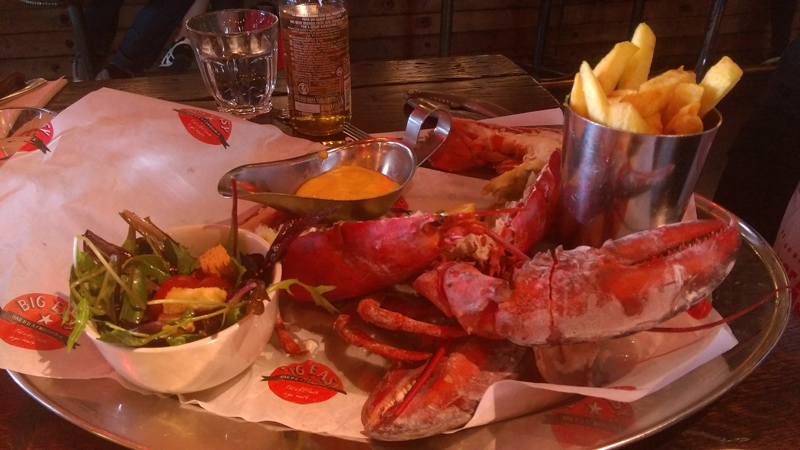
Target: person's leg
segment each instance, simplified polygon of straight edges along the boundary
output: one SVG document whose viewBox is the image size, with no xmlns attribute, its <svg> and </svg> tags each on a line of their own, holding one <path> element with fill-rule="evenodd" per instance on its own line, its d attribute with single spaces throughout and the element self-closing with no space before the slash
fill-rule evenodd
<svg viewBox="0 0 800 450">
<path fill-rule="evenodd" d="M 728 161 L 722 175 L 713 200 L 733 212 L 754 228 L 771 244 L 774 240 L 786 207 L 800 178 L 800 126 L 800 39 L 794 39 L 782 55 L 767 89 L 753 106 L 751 116 L 743 126 L 728 155 Z"/>
<path fill-rule="evenodd" d="M 111 51 L 111 46 L 117 33 L 119 18 L 119 13 L 124 0 L 95 0 L 84 3 L 83 10 L 86 32 L 87 45 L 93 60 L 92 62 L 94 67 L 103 67 Z"/>
<path fill-rule="evenodd" d="M 111 59 L 111 64 L 132 76 L 139 76 L 155 62 L 175 29 L 194 2 L 194 0 L 151 0 L 145 4 L 137 15 L 132 25 L 126 33 L 118 49 Z"/>
<path fill-rule="evenodd" d="M 182 18 L 178 33 L 172 45 L 163 56 L 159 64 L 159 69 L 173 73 L 181 73 L 188 70 L 195 58 L 184 26 L 185 22 L 190 18 L 203 13 L 207 11 L 210 0 L 194 0 L 193 4 Z"/>
<path fill-rule="evenodd" d="M 770 36 L 771 48 L 770 58 L 775 57 L 779 57 L 787 46 L 790 40 L 793 20 L 797 6 L 797 0 L 770 0 L 771 32 Z"/>
</svg>

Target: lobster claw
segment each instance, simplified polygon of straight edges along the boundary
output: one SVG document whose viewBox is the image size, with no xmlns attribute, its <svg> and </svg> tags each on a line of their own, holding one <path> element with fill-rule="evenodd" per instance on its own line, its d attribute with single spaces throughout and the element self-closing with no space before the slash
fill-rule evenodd
<svg viewBox="0 0 800 450">
<path fill-rule="evenodd" d="M 716 220 L 709 220 L 675 224 L 633 234 L 614 241 L 608 241 L 599 249 L 580 247 L 567 251 L 557 249 L 553 258 L 545 263 L 553 267 L 550 278 L 550 303 L 551 325 L 546 336 L 539 336 L 538 343 L 558 342 L 563 343 L 589 341 L 625 335 L 648 329 L 684 311 L 709 295 L 722 282 L 733 267 L 739 243 L 738 225 L 733 221 L 727 224 Z M 526 271 L 521 271 L 514 278 L 525 277 Z M 536 266 L 536 257 L 530 266 Z"/>
<path fill-rule="evenodd" d="M 390 370 L 370 396 L 362 409 L 362 420 L 366 435 L 374 439 L 395 441 L 422 438 L 464 425 L 469 421 L 487 389 L 497 381 L 516 378 L 528 349 L 513 344 L 507 341 L 489 340 L 473 336 L 452 340 L 443 357 L 433 368 L 429 379 L 417 380 L 426 370 L 425 365 L 403 366 Z M 423 383 L 416 395 L 407 402 L 402 402 L 404 396 L 410 392 L 415 383 Z"/>
<path fill-rule="evenodd" d="M 683 299 L 676 299 L 675 313 L 684 311 L 704 298 L 723 281 L 732 268 L 739 243 L 738 227 L 734 221 L 726 227 L 723 222 L 711 220 L 676 224 L 625 237 L 615 241 L 607 241 L 601 248 L 607 259 L 618 265 L 619 269 L 615 270 L 612 266 L 607 267 L 607 277 L 602 278 L 603 288 L 620 298 L 629 299 L 639 298 L 636 293 L 642 291 L 655 280 L 665 280 L 665 273 L 677 271 L 682 273 L 684 281 L 681 291 Z M 645 306 L 640 302 L 623 303 L 626 314 L 633 315 L 640 314 Z"/>
<path fill-rule="evenodd" d="M 531 346 L 591 341 L 630 334 L 651 328 L 685 310 L 710 294 L 724 279 L 733 267 L 739 241 L 738 224 L 709 220 L 670 225 L 630 235 L 615 241 L 608 241 L 600 248 L 583 247 L 539 253 L 514 272 L 510 281 L 486 276 L 466 263 L 451 263 L 437 270 L 434 276 L 422 276 L 414 284 L 414 289 L 439 304 L 446 303 L 466 331 L 486 337 L 501 337 L 521 345 Z"/>
</svg>

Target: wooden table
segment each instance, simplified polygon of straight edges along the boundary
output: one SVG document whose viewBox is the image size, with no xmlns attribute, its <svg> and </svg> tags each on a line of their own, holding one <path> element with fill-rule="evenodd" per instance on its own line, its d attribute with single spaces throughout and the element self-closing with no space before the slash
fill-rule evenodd
<svg viewBox="0 0 800 450">
<path fill-rule="evenodd" d="M 636 449 L 709 449 L 750 448 L 793 449 L 800 440 L 800 379 L 800 324 L 792 317 L 783 337 L 759 367 L 739 384 L 691 417 L 630 446 Z M 369 132 L 400 130 L 405 126 L 407 111 L 404 107 L 403 94 L 409 89 L 431 90 L 458 93 L 496 102 L 516 113 L 559 106 L 558 102 L 526 73 L 506 58 L 499 56 L 476 56 L 404 61 L 359 63 L 353 65 L 353 124 Z M 69 423 L 30 397 L 3 371 L 0 375 L 0 448 L 84 449 L 117 448 L 117 445 Z M 90 92 L 102 87 L 107 87 L 200 107 L 213 108 L 213 104 L 197 73 L 123 80 L 93 81 L 70 84 L 54 97 L 48 107 L 57 110 L 65 108 Z M 310 448 L 345 448 L 341 443 L 329 443 L 323 438 L 314 442 Z M 285 107 L 285 88 L 279 88 L 275 98 L 276 107 Z M 369 448 L 366 444 L 354 444 L 346 448 Z"/>
<path fill-rule="evenodd" d="M 368 132 L 404 130 L 408 111 L 404 110 L 404 93 L 410 89 L 444 91 L 472 96 L 476 98 L 491 99 L 515 113 L 557 107 L 559 103 L 523 70 L 503 56 L 480 56 L 381 62 L 363 62 L 352 65 L 352 91 L 353 113 L 352 123 Z M 60 110 L 70 105 L 88 93 L 102 87 L 108 87 L 152 97 L 215 110 L 212 99 L 203 86 L 198 73 L 189 73 L 180 75 L 138 78 L 132 79 L 83 82 L 71 84 L 56 95 L 47 106 L 52 109 Z M 280 71 L 275 97 L 272 101 L 276 108 L 286 108 L 285 79 Z M 282 123 L 275 124 L 289 131 Z"/>
</svg>

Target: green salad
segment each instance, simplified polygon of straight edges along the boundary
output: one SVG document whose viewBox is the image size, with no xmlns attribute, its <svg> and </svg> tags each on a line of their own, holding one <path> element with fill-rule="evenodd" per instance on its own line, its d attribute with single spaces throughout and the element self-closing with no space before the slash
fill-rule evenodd
<svg viewBox="0 0 800 450">
<path fill-rule="evenodd" d="M 185 248 L 147 219 L 125 210 L 120 214 L 129 225 L 127 237 L 121 245 L 111 244 L 88 230 L 75 238 L 74 259 L 70 272 L 70 308 L 65 311 L 64 322 L 75 326 L 68 340 L 68 349 L 72 348 L 87 325 L 92 322 L 103 341 L 131 347 L 155 347 L 179 345 L 207 337 L 227 328 L 249 314 L 262 314 L 270 293 L 296 284 L 308 290 L 319 304 L 329 305 L 321 295 L 331 287 L 311 287 L 294 280 L 284 280 L 270 285 L 273 269 L 279 255 L 246 254 L 238 250 L 238 230 L 234 225 L 225 244 L 213 247 L 196 259 Z"/>
</svg>

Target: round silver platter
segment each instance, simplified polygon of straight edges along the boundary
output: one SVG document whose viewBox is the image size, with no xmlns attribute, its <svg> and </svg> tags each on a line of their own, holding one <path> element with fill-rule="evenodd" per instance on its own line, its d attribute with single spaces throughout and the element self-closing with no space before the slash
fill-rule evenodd
<svg viewBox="0 0 800 450">
<path fill-rule="evenodd" d="M 176 398 L 140 394 L 126 389 L 110 379 L 84 380 L 52 379 L 9 372 L 13 379 L 31 396 L 63 418 L 89 431 L 125 447 L 155 449 L 204 448 L 245 450 L 251 448 L 344 449 L 392 448 L 439 449 L 496 449 L 517 448 L 522 441 L 541 449 L 562 447 L 552 436 L 553 407 L 525 416 L 451 434 L 441 435 L 408 443 L 363 443 L 322 436 L 312 436 L 276 426 L 220 417 L 195 407 L 181 405 Z M 631 404 L 636 417 L 633 424 L 614 431 L 608 437 L 583 448 L 617 448 L 645 438 L 678 422 L 715 400 L 753 371 L 778 341 L 788 321 L 790 306 L 788 294 L 784 288 L 769 302 L 730 324 L 739 345 L 660 390 Z M 714 306 L 724 316 L 733 313 L 767 295 L 776 288 L 789 284 L 779 262 L 767 243 L 746 224 L 740 223 L 742 246 L 737 264 L 727 279 L 714 293 Z M 704 198 L 696 196 L 699 215 L 703 217 L 715 216 L 724 219 L 730 216 L 728 212 Z M 575 395 L 565 405 L 582 400 Z"/>
</svg>

